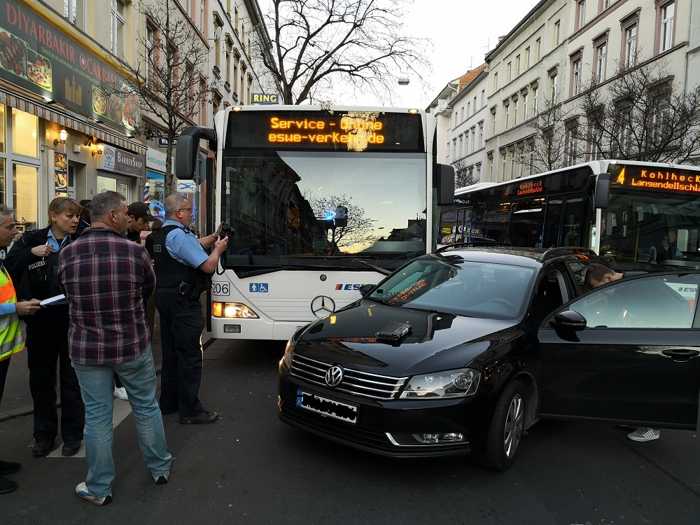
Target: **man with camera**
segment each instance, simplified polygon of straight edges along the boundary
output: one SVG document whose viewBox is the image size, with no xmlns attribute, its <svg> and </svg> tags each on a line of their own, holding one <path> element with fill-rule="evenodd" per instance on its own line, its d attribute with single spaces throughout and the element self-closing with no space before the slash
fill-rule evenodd
<svg viewBox="0 0 700 525">
<path fill-rule="evenodd" d="M 161 229 L 155 231 L 147 238 L 146 246 L 154 261 L 157 280 L 156 291 L 156 306 L 160 315 L 162 358 L 161 389 L 160 406 L 163 414 L 178 412 L 180 424 L 203 424 L 215 422 L 219 417 L 217 413 L 206 410 L 199 399 L 199 392 L 202 374 L 202 360 L 201 335 L 204 325 L 201 311 L 200 296 L 209 287 L 210 275 L 216 270 L 221 256 L 228 246 L 228 238 L 214 234 L 198 239 L 188 228 L 192 221 L 192 202 L 186 195 L 172 194 L 165 198 L 166 219 Z"/>
</svg>

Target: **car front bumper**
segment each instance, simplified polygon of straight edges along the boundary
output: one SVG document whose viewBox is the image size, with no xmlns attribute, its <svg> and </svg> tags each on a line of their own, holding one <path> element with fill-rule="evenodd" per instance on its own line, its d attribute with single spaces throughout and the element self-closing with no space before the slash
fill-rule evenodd
<svg viewBox="0 0 700 525">
<path fill-rule="evenodd" d="M 416 458 L 467 454 L 475 441 L 481 437 L 479 431 L 482 411 L 473 399 L 427 400 L 377 400 L 349 395 L 306 382 L 289 374 L 288 369 L 280 367 L 278 408 L 279 416 L 283 422 L 348 446 L 381 455 L 399 458 Z M 357 407 L 357 422 L 352 424 L 299 407 L 299 392 L 319 395 L 325 398 Z M 425 433 L 450 434 L 462 434 L 462 441 L 452 443 L 420 444 L 412 435 Z"/>
</svg>

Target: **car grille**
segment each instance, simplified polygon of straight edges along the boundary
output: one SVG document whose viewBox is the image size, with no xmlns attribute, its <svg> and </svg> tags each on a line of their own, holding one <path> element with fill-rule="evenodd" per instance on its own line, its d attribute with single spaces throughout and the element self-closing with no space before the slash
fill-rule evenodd
<svg viewBox="0 0 700 525">
<path fill-rule="evenodd" d="M 343 378 L 341 383 L 332 390 L 368 398 L 386 400 L 394 399 L 408 378 L 399 378 L 363 372 L 343 367 Z M 326 363 L 297 354 L 293 354 L 291 370 L 292 375 L 310 383 L 320 385 L 326 388 L 330 388 L 325 381 L 325 373 L 334 365 Z"/>
</svg>

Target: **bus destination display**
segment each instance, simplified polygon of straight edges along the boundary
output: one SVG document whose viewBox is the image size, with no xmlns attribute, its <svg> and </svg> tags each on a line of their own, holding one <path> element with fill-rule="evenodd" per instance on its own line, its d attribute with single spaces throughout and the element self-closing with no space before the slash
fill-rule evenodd
<svg viewBox="0 0 700 525">
<path fill-rule="evenodd" d="M 617 172 L 612 178 L 614 185 L 641 190 L 647 190 L 696 194 L 700 194 L 700 175 L 689 171 L 677 169 L 664 169 L 652 167 L 634 166 L 617 166 Z"/>
<path fill-rule="evenodd" d="M 416 114 L 370 112 L 337 112 L 317 111 L 279 112 L 244 111 L 230 114 L 226 148 L 266 148 L 285 150 L 321 150 L 359 152 L 403 151 L 412 152 L 424 152 L 424 146 L 421 116 Z"/>
</svg>

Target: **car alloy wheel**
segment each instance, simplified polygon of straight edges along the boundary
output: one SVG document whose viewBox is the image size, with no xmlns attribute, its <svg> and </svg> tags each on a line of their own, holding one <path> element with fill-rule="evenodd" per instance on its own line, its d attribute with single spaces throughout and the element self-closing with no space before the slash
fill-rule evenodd
<svg viewBox="0 0 700 525">
<path fill-rule="evenodd" d="M 509 405 L 504 427 L 504 443 L 503 441 L 505 455 L 510 459 L 514 456 L 518 448 L 522 436 L 524 425 L 524 401 L 520 394 L 516 392 L 511 399 Z"/>
</svg>

